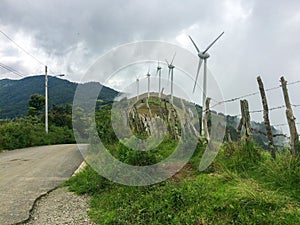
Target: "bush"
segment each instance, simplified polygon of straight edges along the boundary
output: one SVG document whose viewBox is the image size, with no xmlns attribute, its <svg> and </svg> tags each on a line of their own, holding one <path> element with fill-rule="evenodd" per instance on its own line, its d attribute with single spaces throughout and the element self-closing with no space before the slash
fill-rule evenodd
<svg viewBox="0 0 300 225">
<path fill-rule="evenodd" d="M 75 141 L 72 130 L 71 130 L 66 127 L 62 127 L 50 126 L 48 135 L 45 133 L 45 129 L 44 124 L 40 122 L 40 120 L 36 117 L 29 117 L 27 118 L 19 119 L 14 122 L 10 122 L 0 125 L 0 149 L 10 150 L 20 148 L 35 146 L 54 144 L 61 144 L 74 143 Z"/>
</svg>

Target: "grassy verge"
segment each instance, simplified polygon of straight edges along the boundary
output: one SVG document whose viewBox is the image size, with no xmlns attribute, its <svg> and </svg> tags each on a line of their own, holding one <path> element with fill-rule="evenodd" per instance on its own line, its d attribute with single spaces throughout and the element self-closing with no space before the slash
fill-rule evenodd
<svg viewBox="0 0 300 225">
<path fill-rule="evenodd" d="M 92 168 L 88 167 L 66 183 L 71 191 L 81 194 L 86 193 L 92 196 L 90 206 L 89 217 L 99 224 L 281 224 L 300 224 L 300 172 L 299 159 L 296 159 L 285 153 L 281 155 L 274 161 L 260 149 L 251 143 L 242 145 L 224 145 L 214 163 L 203 174 L 197 171 L 198 163 L 204 148 L 199 145 L 189 164 L 182 171 L 163 183 L 145 187 L 135 187 L 125 186 L 113 183 L 98 175 Z"/>
</svg>

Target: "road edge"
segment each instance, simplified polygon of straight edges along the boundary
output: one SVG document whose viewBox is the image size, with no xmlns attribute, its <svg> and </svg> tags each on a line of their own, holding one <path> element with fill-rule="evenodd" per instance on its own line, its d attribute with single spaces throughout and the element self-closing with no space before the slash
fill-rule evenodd
<svg viewBox="0 0 300 225">
<path fill-rule="evenodd" d="M 42 198 L 48 195 L 52 192 L 59 188 L 60 188 L 61 184 L 51 189 L 46 192 L 43 193 L 35 199 L 33 203 L 31 209 L 30 207 L 28 218 L 25 219 L 19 222 L 12 224 L 15 225 L 20 225 L 24 224 L 28 222 L 32 219 L 32 215 L 34 210 L 37 205 L 37 202 Z M 84 169 L 87 165 L 87 164 L 84 159 L 83 161 L 79 166 L 74 172 L 71 177 L 75 176 L 77 174 Z M 64 180 L 63 184 L 65 182 Z"/>
</svg>

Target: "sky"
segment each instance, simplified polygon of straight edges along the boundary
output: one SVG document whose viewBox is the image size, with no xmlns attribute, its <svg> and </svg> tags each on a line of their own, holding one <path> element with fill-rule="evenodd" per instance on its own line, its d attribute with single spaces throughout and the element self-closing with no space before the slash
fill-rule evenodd
<svg viewBox="0 0 300 225">
<path fill-rule="evenodd" d="M 0 18 L 0 29 L 35 58 L 29 56 L 17 47 L 0 32 L 0 62 L 13 68 L 26 76 L 44 73 L 44 65 L 48 65 L 51 74 L 66 74 L 65 79 L 72 81 L 80 81 L 89 69 L 102 55 L 119 46 L 128 43 L 150 40 L 167 42 L 185 49 L 197 57 L 196 52 L 187 35 L 191 35 L 202 51 L 223 31 L 226 32 L 209 51 L 208 67 L 209 73 L 208 90 L 213 90 L 214 86 L 219 86 L 219 91 L 222 95 L 219 100 L 230 99 L 258 91 L 256 77 L 260 74 L 266 88 L 278 86 L 280 78 L 283 74 L 288 82 L 298 81 L 300 69 L 300 2 L 295 0 L 284 1 L 276 0 L 225 0 L 221 1 L 213 0 L 209 1 L 197 0 L 173 1 L 153 0 L 149 1 L 139 0 L 115 1 L 95 0 L 91 1 L 69 0 L 62 1 L 56 0 L 25 0 L 21 1 L 11 0 L 0 0 L 1 9 Z M 284 105 L 281 89 L 267 92 L 269 108 Z M 270 111 L 270 119 L 272 124 L 286 123 L 284 109 Z M 288 86 L 292 104 L 300 104 L 299 93 L 299 84 Z M 248 98 L 251 111 L 263 109 L 259 94 Z M 240 114 L 239 100 L 226 104 L 226 112 L 233 115 Z M 21 79 L 17 75 L 0 68 L 0 79 L 6 78 Z M 119 90 L 129 79 L 121 79 L 116 82 L 110 82 L 111 87 Z M 262 121 L 262 113 L 251 114 L 253 120 Z M 187 80 L 183 76 L 177 76 L 177 84 Z M 300 119 L 300 108 L 294 108 L 295 116 Z M 134 82 L 137 75 L 130 76 L 130 83 Z M 200 73 L 199 83 L 201 87 L 202 78 Z M 193 80 L 187 89 L 192 89 Z M 282 127 L 283 131 L 287 133 L 287 127 Z"/>
</svg>

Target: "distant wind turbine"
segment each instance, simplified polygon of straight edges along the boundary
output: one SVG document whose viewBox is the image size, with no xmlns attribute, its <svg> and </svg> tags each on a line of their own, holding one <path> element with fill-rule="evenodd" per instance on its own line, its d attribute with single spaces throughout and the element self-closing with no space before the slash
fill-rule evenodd
<svg viewBox="0 0 300 225">
<path fill-rule="evenodd" d="M 166 62 L 168 66 L 169 70 L 168 75 L 168 80 L 171 74 L 171 103 L 173 103 L 173 71 L 175 67 L 173 64 L 174 59 L 176 55 L 176 52 L 175 52 L 171 62 L 170 65 L 167 60 L 166 58 Z"/>
<path fill-rule="evenodd" d="M 137 102 L 139 99 L 139 77 L 137 77 L 136 80 L 137 96 L 136 95 Z"/>
<path fill-rule="evenodd" d="M 151 75 L 150 72 L 150 68 L 149 66 L 148 73 L 147 72 L 146 76 L 148 80 L 148 101 L 150 97 L 150 79 Z"/>
<path fill-rule="evenodd" d="M 159 81 L 158 92 L 159 100 L 161 97 L 161 69 L 162 69 L 159 64 L 159 60 L 158 62 L 157 70 L 156 73 L 156 77 L 158 74 L 159 77 Z"/>
<path fill-rule="evenodd" d="M 199 59 L 199 63 L 198 65 L 196 77 L 193 89 L 193 92 L 195 92 L 195 90 L 199 74 L 200 69 L 202 64 L 203 59 L 204 61 L 204 68 L 203 87 L 203 98 L 202 100 L 203 112 L 204 110 L 206 98 L 207 88 L 207 60 L 210 56 L 207 52 L 215 43 L 224 33 L 223 31 L 203 52 L 201 52 L 193 40 L 191 36 L 189 36 L 189 37 L 197 51 Z"/>
</svg>

